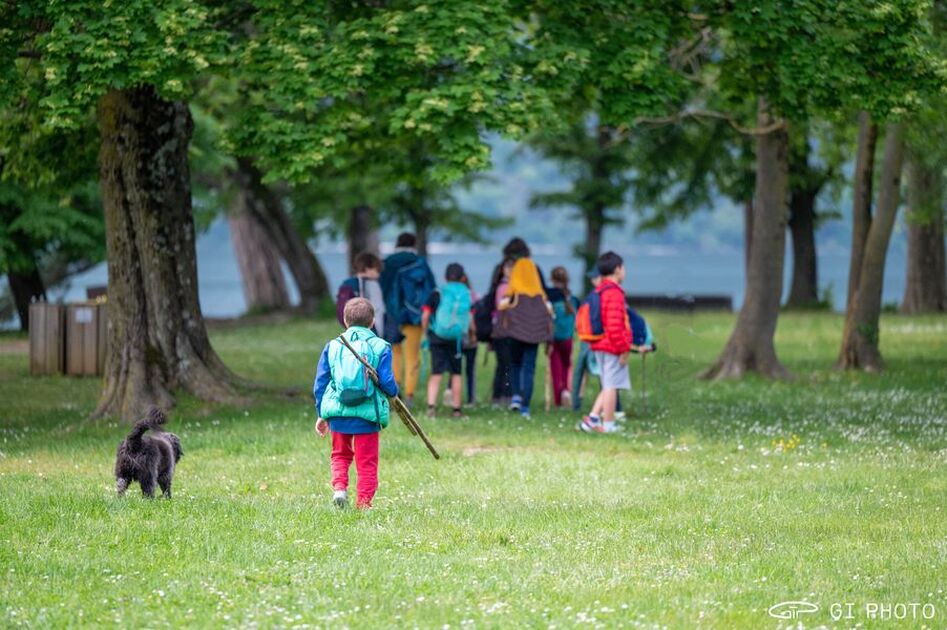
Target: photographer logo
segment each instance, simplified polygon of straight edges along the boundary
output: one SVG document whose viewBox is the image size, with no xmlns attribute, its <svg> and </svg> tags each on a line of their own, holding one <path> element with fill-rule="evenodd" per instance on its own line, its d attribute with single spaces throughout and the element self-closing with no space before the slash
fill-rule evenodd
<svg viewBox="0 0 947 630">
<path fill-rule="evenodd" d="M 786 601 L 775 604 L 768 609 L 768 614 L 772 617 L 779 619 L 789 620 L 793 620 L 802 615 L 814 613 L 819 610 L 819 606 L 810 602 L 800 601 Z"/>
</svg>

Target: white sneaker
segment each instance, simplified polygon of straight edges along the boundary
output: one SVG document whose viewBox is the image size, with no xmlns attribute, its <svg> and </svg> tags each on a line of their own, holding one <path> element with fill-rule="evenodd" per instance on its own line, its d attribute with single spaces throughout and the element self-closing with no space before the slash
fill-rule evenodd
<svg viewBox="0 0 947 630">
<path fill-rule="evenodd" d="M 601 419 L 587 415 L 576 425 L 576 430 L 587 432 L 597 432 L 599 427 L 601 426 Z"/>
<path fill-rule="evenodd" d="M 618 422 L 625 422 L 626 418 L 626 413 L 623 411 L 617 411 L 615 414 L 615 420 Z"/>
<path fill-rule="evenodd" d="M 335 490 L 333 496 L 333 502 L 336 507 L 340 509 L 346 508 L 348 504 L 347 494 L 347 490 Z"/>
<path fill-rule="evenodd" d="M 583 432 L 592 433 L 616 433 L 621 431 L 621 428 L 614 422 L 607 422 L 597 421 L 587 416 L 582 422 L 579 427 Z"/>
</svg>

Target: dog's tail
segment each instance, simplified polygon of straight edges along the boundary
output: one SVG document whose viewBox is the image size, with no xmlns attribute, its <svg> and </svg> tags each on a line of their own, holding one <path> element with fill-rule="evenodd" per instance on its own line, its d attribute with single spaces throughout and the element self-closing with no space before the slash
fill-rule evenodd
<svg viewBox="0 0 947 630">
<path fill-rule="evenodd" d="M 174 458 L 175 462 L 179 461 L 183 455 L 183 451 L 180 440 L 177 435 L 170 433 L 167 434 L 173 449 L 174 453 Z"/>
<path fill-rule="evenodd" d="M 156 429 L 165 423 L 167 419 L 164 413 L 156 407 L 152 407 L 143 419 L 136 423 L 128 435 L 127 439 L 133 451 L 137 451 L 140 447 L 143 434 L 150 429 Z"/>
</svg>

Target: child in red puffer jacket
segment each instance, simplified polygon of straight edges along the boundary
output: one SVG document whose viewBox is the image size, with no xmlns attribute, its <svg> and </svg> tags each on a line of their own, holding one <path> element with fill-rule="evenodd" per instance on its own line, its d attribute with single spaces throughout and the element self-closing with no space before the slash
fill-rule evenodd
<svg viewBox="0 0 947 630">
<path fill-rule="evenodd" d="M 619 389 L 630 390 L 631 386 L 627 364 L 628 356 L 632 346 L 632 330 L 628 316 L 624 290 L 620 286 L 626 277 L 622 258 L 611 250 L 601 255 L 597 262 L 597 267 L 602 278 L 595 290 L 599 294 L 601 306 L 601 316 L 604 334 L 602 338 L 592 343 L 591 348 L 599 365 L 602 389 L 595 401 L 591 413 L 583 419 L 579 427 L 583 431 L 593 433 L 611 433 L 619 431 L 614 417 Z"/>
</svg>

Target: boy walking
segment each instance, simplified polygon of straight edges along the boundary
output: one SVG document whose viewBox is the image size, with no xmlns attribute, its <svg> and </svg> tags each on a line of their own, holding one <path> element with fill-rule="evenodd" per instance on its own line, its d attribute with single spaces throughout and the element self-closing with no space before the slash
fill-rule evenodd
<svg viewBox="0 0 947 630">
<path fill-rule="evenodd" d="M 352 298 L 345 305 L 343 317 L 346 328 L 343 335 L 349 343 L 377 372 L 379 379 L 377 387 L 371 380 L 364 366 L 340 340 L 334 338 L 326 345 L 319 360 L 313 391 L 318 417 L 314 428 L 323 439 L 330 431 L 332 435 L 332 449 L 330 461 L 333 501 L 340 509 L 348 505 L 348 472 L 354 459 L 358 479 L 356 508 L 369 509 L 378 486 L 379 432 L 388 425 L 389 408 L 388 397 L 398 395 L 398 388 L 392 372 L 391 345 L 373 333 L 374 311 L 371 302 L 364 298 Z"/>
<path fill-rule="evenodd" d="M 619 390 L 631 390 L 631 385 L 627 364 L 628 356 L 632 346 L 632 333 L 625 298 L 624 290 L 620 286 L 626 276 L 622 258 L 610 250 L 599 257 L 596 265 L 602 278 L 595 290 L 599 297 L 603 335 L 590 345 L 599 367 L 602 388 L 589 415 L 584 418 L 579 427 L 582 431 L 594 433 L 612 433 L 620 430 L 614 421 Z"/>
<path fill-rule="evenodd" d="M 427 388 L 427 413 L 433 417 L 441 382 L 441 376 L 445 371 L 450 373 L 450 390 L 453 417 L 462 417 L 461 401 L 463 389 L 462 381 L 463 343 L 468 336 L 473 334 L 471 311 L 473 302 L 471 292 L 465 281 L 467 275 L 459 263 L 450 263 L 445 272 L 446 284 L 432 292 L 422 310 L 422 329 L 426 332 L 431 355 L 432 369 Z"/>
</svg>

